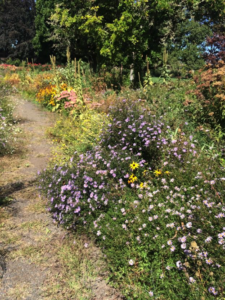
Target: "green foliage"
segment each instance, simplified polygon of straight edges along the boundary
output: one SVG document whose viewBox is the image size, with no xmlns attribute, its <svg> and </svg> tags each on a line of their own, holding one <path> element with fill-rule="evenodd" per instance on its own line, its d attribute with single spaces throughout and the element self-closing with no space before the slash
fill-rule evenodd
<svg viewBox="0 0 225 300">
<path fill-rule="evenodd" d="M 21 63 L 20 59 L 14 59 L 14 60 L 11 58 L 10 58 L 6 60 L 6 63 L 10 65 L 20 66 L 21 64 Z"/>
<path fill-rule="evenodd" d="M 16 58 L 25 59 L 33 56 L 33 49 L 31 41 L 35 34 L 34 22 L 35 8 L 35 0 L 4 0 L 0 5 L 1 6 L 0 11 L 0 57 L 11 57 Z"/>
<path fill-rule="evenodd" d="M 75 119 L 71 117 L 62 117 L 56 122 L 55 126 L 50 129 L 49 133 L 55 143 L 55 145 L 59 144 L 59 148 L 55 153 L 52 162 L 56 164 L 61 165 L 70 159 L 73 155 L 75 151 L 82 153 L 93 148 L 99 142 L 99 138 L 102 128 L 109 122 L 106 114 L 102 113 L 98 113 L 93 110 L 85 110 L 80 116 L 80 117 Z"/>
<path fill-rule="evenodd" d="M 185 20 L 177 26 L 173 40 L 170 42 L 169 51 L 169 63 L 171 66 L 173 72 L 178 75 L 182 75 L 182 69 L 185 69 L 186 73 L 191 70 L 197 70 L 203 67 L 205 63 L 202 55 L 205 50 L 205 43 L 206 37 L 212 35 L 212 32 L 209 26 L 201 24 L 193 19 L 189 20 Z"/>
<path fill-rule="evenodd" d="M 34 39 L 33 40 L 33 45 L 40 62 L 45 62 L 49 61 L 49 57 L 52 53 L 52 49 L 51 48 L 52 44 L 49 42 L 47 42 L 47 40 L 49 32 L 49 26 L 47 22 L 51 15 L 52 11 L 54 8 L 56 4 L 60 3 L 60 1 L 58 0 L 37 0 L 36 3 L 36 7 L 35 26 L 36 30 Z"/>
<path fill-rule="evenodd" d="M 162 61 L 161 56 L 162 50 L 167 46 L 171 46 L 173 50 L 172 57 L 182 61 L 190 68 L 191 64 L 195 63 L 194 69 L 203 63 L 199 56 L 199 46 L 210 31 L 208 26 L 199 24 L 204 20 L 206 14 L 213 17 L 221 12 L 217 11 L 218 7 L 213 4 L 212 10 L 206 5 L 204 13 L 200 1 L 183 1 L 183 2 L 162 0 L 158 1 L 129 1 L 125 0 L 116 2 L 113 7 L 101 0 L 96 0 L 92 2 L 87 1 L 81 4 L 78 0 L 71 4 L 66 2 L 62 5 L 56 7 L 54 13 L 52 13 L 50 22 L 51 30 L 49 31 L 50 39 L 58 49 L 65 49 L 68 45 L 73 56 L 81 57 L 85 60 L 87 59 L 92 62 L 94 69 L 103 65 L 115 66 L 129 68 L 132 63 L 136 74 L 143 71 L 145 55 L 149 56 L 151 67 L 155 65 L 160 66 Z M 195 17 L 196 21 L 189 21 L 191 17 Z M 220 6 L 224 6 L 221 1 Z"/>
</svg>

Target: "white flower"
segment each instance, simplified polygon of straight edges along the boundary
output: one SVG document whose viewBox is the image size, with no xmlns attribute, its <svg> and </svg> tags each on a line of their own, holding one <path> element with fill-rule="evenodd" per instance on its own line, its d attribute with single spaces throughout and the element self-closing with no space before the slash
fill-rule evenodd
<svg viewBox="0 0 225 300">
<path fill-rule="evenodd" d="M 134 261 L 132 259 L 130 260 L 129 261 L 129 265 L 132 265 L 130 266 L 134 265 Z"/>
<path fill-rule="evenodd" d="M 182 243 L 181 246 L 182 249 L 186 249 L 186 243 Z"/>
<path fill-rule="evenodd" d="M 170 240 L 166 243 L 170 246 L 172 245 L 172 241 Z"/>
<path fill-rule="evenodd" d="M 186 225 L 187 228 L 191 228 L 192 226 L 192 222 L 188 222 Z"/>
<path fill-rule="evenodd" d="M 177 261 L 176 264 L 176 265 L 178 269 L 182 269 L 182 265 L 181 261 Z"/>
<path fill-rule="evenodd" d="M 195 283 L 197 281 L 192 277 L 189 278 L 190 283 Z"/>
</svg>

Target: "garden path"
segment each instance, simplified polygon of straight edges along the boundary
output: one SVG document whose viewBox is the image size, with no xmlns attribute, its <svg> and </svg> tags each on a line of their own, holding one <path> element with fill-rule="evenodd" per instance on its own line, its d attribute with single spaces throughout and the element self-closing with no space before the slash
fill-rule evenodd
<svg viewBox="0 0 225 300">
<path fill-rule="evenodd" d="M 1 163 L 5 167 L 0 179 L 0 198 L 6 199 L 4 207 L 0 207 L 0 300 L 26 300 L 57 299 L 67 300 L 96 299 L 107 300 L 122 299 L 117 292 L 108 285 L 104 279 L 106 275 L 99 260 L 100 252 L 92 243 L 90 249 L 81 248 L 87 240 L 82 236 L 75 245 L 71 240 L 71 236 L 64 230 L 53 224 L 50 214 L 46 210 L 46 200 L 39 195 L 35 180 L 37 172 L 47 166 L 53 146 L 45 135 L 46 129 L 54 123 L 54 115 L 41 109 L 33 103 L 24 100 L 17 96 L 11 96 L 11 100 L 16 104 L 15 112 L 16 126 L 18 132 L 23 132 L 20 138 L 23 144 L 24 150 L 22 154 L 3 158 Z M 68 275 L 72 269 L 65 259 L 74 251 L 78 258 L 79 263 L 73 265 L 78 268 L 76 277 L 71 279 L 68 285 Z M 80 247 L 77 251 L 76 247 Z"/>
</svg>

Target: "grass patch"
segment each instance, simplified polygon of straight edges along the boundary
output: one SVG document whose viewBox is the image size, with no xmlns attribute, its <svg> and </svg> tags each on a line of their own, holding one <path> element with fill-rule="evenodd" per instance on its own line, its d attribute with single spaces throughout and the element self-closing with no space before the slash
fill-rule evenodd
<svg viewBox="0 0 225 300">
<path fill-rule="evenodd" d="M 20 226 L 23 230 L 29 230 L 29 231 L 31 230 L 37 233 L 38 231 L 38 233 L 42 232 L 42 233 L 46 231 L 46 228 L 48 224 L 47 223 L 43 223 L 43 221 L 39 220 L 41 221 L 36 220 L 38 221 L 32 221 L 21 223 Z"/>
<path fill-rule="evenodd" d="M 60 272 L 58 276 L 49 278 L 48 284 L 48 288 L 45 289 L 44 295 L 50 297 L 60 299 L 65 299 L 65 294 L 68 299 L 92 299 L 94 292 L 94 286 L 101 271 L 103 262 L 100 253 L 96 248 L 92 242 L 88 242 L 84 239 L 77 235 L 68 235 L 61 243 L 57 242 L 54 247 L 55 251 L 55 254 L 60 265 Z"/>
<path fill-rule="evenodd" d="M 40 245 L 40 243 L 38 246 L 26 245 L 21 245 L 21 247 L 17 250 L 10 252 L 11 253 L 7 256 L 11 259 L 14 260 L 16 260 L 20 258 L 24 258 L 28 259 L 30 263 L 41 264 L 43 264 L 48 259 L 43 255 L 45 252 L 44 245 Z"/>
<path fill-rule="evenodd" d="M 42 202 L 41 198 L 37 203 L 36 201 L 31 203 L 30 203 L 26 209 L 26 211 L 27 211 L 31 213 L 35 213 L 39 214 L 47 212 L 46 211 L 46 203 L 44 202 Z"/>
<path fill-rule="evenodd" d="M 11 297 L 11 299 L 23 300 L 27 298 L 30 294 L 30 286 L 28 284 L 24 283 L 19 283 L 21 284 L 16 284 L 14 287 L 9 289 L 6 296 Z"/>
</svg>

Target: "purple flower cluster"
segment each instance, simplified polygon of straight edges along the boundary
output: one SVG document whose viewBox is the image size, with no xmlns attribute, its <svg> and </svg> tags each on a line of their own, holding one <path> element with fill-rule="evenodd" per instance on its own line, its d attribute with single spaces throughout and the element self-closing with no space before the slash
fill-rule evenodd
<svg viewBox="0 0 225 300">
<path fill-rule="evenodd" d="M 116 108 L 112 108 L 109 117 L 112 121 L 102 134 L 100 144 L 91 151 L 81 154 L 75 153 L 69 165 L 62 167 L 56 167 L 48 177 L 48 186 L 45 173 L 40 186 L 44 186 L 50 200 L 50 208 L 56 221 L 69 227 L 77 225 L 88 226 L 95 235 L 97 240 L 104 245 L 104 249 L 115 246 L 117 240 L 120 244 L 120 251 L 124 251 L 124 264 L 128 265 L 130 269 L 138 267 L 142 260 L 148 261 L 151 266 L 152 277 L 158 277 L 158 270 L 154 270 L 154 254 L 159 255 L 160 259 L 158 265 L 163 272 L 177 272 L 181 275 L 183 271 L 190 273 L 187 281 L 188 285 L 197 283 L 198 279 L 195 275 L 201 267 L 206 272 L 220 272 L 220 267 L 223 263 L 223 258 L 221 254 L 225 246 L 225 228 L 221 226 L 224 215 L 225 208 L 222 201 L 225 188 L 221 189 L 219 194 L 215 192 L 218 184 L 223 184 L 216 177 L 210 165 L 202 172 L 199 168 L 198 154 L 192 136 L 188 137 L 182 131 L 177 135 L 176 140 L 170 136 L 170 128 L 165 126 L 161 119 L 158 120 L 147 111 L 141 107 L 140 103 L 131 103 L 124 101 Z M 136 178 L 132 185 L 128 183 L 131 173 Z M 138 168 L 134 170 L 129 166 L 134 162 L 138 164 Z M 132 255 L 127 254 L 133 246 Z M 211 287 L 209 293 L 216 293 Z M 140 256 L 134 260 L 135 253 Z M 143 255 L 141 259 L 139 252 Z"/>
<path fill-rule="evenodd" d="M 4 110 L 0 107 L 0 155 L 4 153 L 6 149 L 7 141 L 8 124 L 7 119 L 3 114 L 4 114 Z"/>
</svg>

